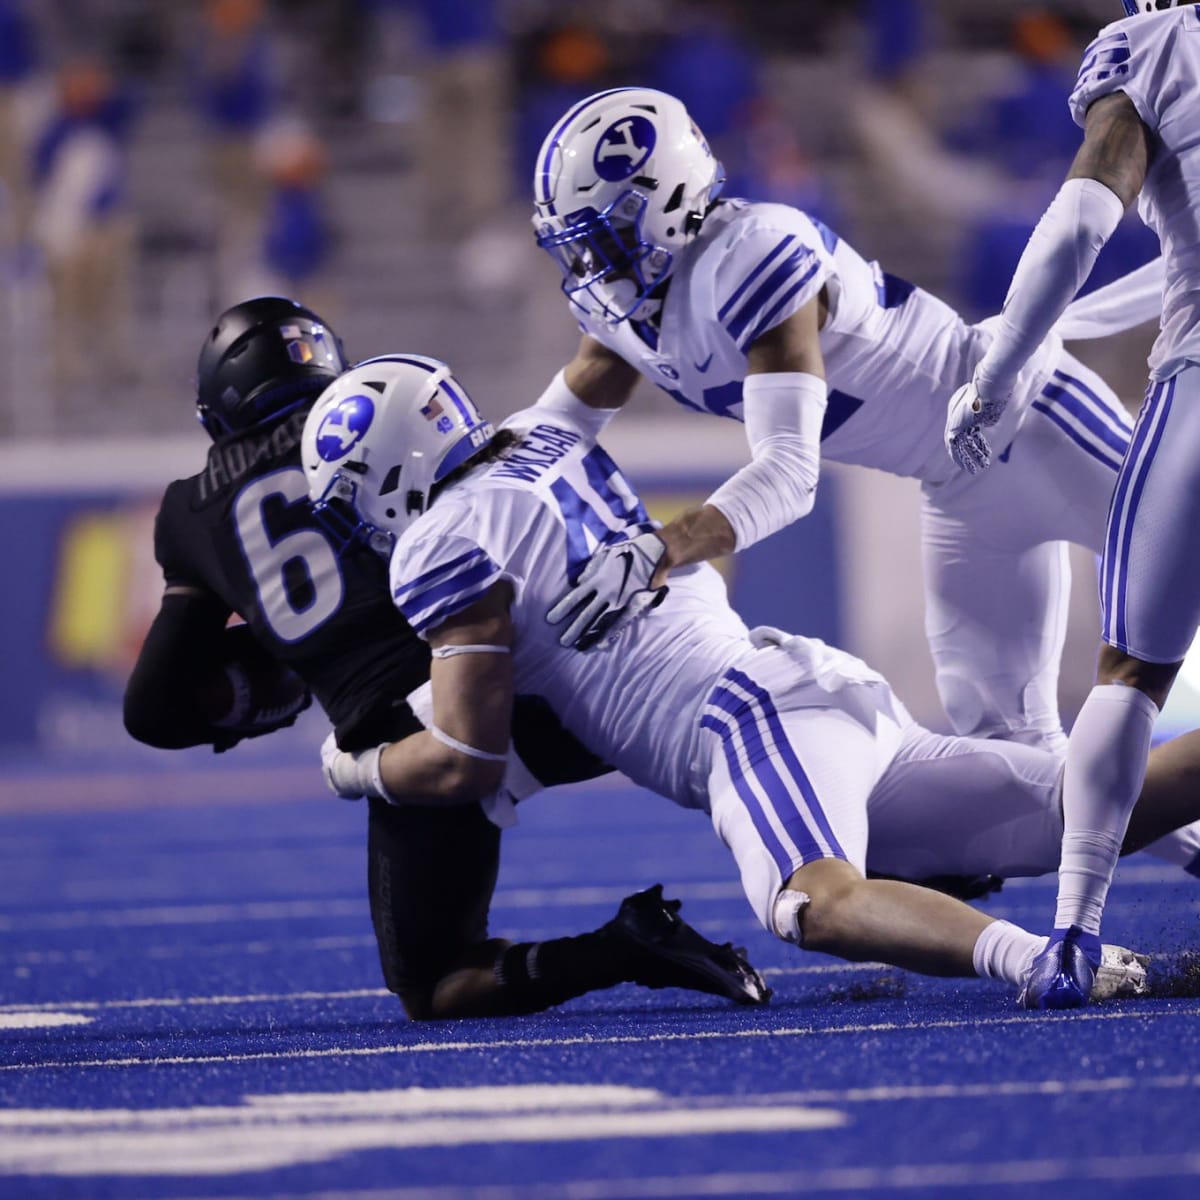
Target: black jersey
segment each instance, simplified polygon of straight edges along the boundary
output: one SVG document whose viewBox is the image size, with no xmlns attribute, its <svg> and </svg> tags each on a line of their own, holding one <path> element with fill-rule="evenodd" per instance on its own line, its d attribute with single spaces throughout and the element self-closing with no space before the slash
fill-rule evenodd
<svg viewBox="0 0 1200 1200">
<path fill-rule="evenodd" d="M 353 546 L 340 555 L 309 507 L 299 448 L 307 407 L 266 430 L 224 439 L 212 445 L 204 471 L 169 485 L 156 521 L 155 552 L 168 584 L 199 587 L 246 620 L 260 643 L 305 680 L 335 726 L 342 746 L 400 736 L 381 716 L 402 706 L 404 697 L 429 677 L 429 650 L 394 607 L 387 586 L 387 563 L 365 546 Z"/>
</svg>

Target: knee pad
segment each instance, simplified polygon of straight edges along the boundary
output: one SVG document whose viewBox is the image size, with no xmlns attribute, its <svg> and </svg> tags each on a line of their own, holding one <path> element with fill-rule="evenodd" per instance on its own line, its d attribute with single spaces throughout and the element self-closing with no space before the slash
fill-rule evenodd
<svg viewBox="0 0 1200 1200">
<path fill-rule="evenodd" d="M 1058 713 L 1056 697 L 1048 692 L 1046 682 L 1039 679 L 1030 681 L 1020 688 L 1007 708 L 1000 698 L 1004 689 L 973 678 L 953 668 L 937 669 L 936 680 L 939 694 L 952 727 L 959 736 L 1003 738 L 1038 746 L 1054 753 L 1063 753 L 1066 739 Z"/>
<path fill-rule="evenodd" d="M 772 932 L 782 940 L 799 946 L 803 944 L 803 938 L 800 922 L 801 912 L 811 902 L 808 893 L 783 888 L 777 896 L 772 909 Z"/>
<path fill-rule="evenodd" d="M 936 671 L 936 684 L 945 711 L 956 734 L 963 736 L 1004 736 L 1008 731 L 1007 723 L 998 717 L 992 699 L 974 678 L 953 668 L 939 667 Z"/>
</svg>

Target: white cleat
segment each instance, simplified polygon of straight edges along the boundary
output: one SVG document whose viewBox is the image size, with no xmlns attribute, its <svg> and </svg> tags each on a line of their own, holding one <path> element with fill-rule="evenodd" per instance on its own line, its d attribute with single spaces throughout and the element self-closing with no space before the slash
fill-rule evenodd
<svg viewBox="0 0 1200 1200">
<path fill-rule="evenodd" d="M 1150 992 L 1147 970 L 1150 961 L 1149 957 L 1118 946 L 1106 944 L 1102 946 L 1101 964 L 1096 972 L 1090 996 L 1091 1002 L 1149 996 Z"/>
</svg>

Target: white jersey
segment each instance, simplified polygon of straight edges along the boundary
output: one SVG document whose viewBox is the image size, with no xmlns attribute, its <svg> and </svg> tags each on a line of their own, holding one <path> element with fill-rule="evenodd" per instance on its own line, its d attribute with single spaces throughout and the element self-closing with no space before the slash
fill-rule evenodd
<svg viewBox="0 0 1200 1200">
<path fill-rule="evenodd" d="M 1148 359 L 1153 379 L 1167 379 L 1188 362 L 1200 362 L 1200 10 L 1192 5 L 1123 19 L 1104 28 L 1086 51 L 1070 101 L 1071 114 L 1081 127 L 1093 101 L 1116 90 L 1125 93 L 1154 137 L 1155 149 L 1139 200 L 1139 215 L 1159 236 L 1167 270 L 1162 303 L 1162 329 Z"/>
<path fill-rule="evenodd" d="M 424 636 L 501 579 L 514 588 L 514 678 L 517 692 L 540 694 L 551 704 L 562 723 L 594 752 L 642 785 L 690 807 L 707 803 L 696 775 L 700 713 L 724 672 L 758 655 L 742 621 L 729 606 L 721 577 L 709 564 L 673 571 L 667 599 L 650 615 L 622 633 L 612 646 L 585 653 L 559 646 L 560 627 L 549 625 L 544 616 L 601 542 L 622 539 L 654 526 L 637 496 L 602 447 L 561 418 L 548 421 L 537 407 L 514 414 L 504 425 L 525 435 L 522 445 L 505 458 L 477 469 L 437 500 L 398 540 L 391 562 L 392 598 L 416 631 Z M 866 670 L 855 658 L 813 643 L 849 677 Z M 789 669 L 795 683 L 805 673 Z"/>
<path fill-rule="evenodd" d="M 706 218 L 698 237 L 682 254 L 667 289 L 658 326 L 626 320 L 614 326 L 574 302 L 573 310 L 585 332 L 612 350 L 688 408 L 741 420 L 747 346 L 825 291 L 829 313 L 819 336 L 829 390 L 821 447 L 823 457 L 937 483 L 956 473 L 942 443 L 947 403 L 954 390 L 970 378 L 991 339 L 986 327 L 966 325 L 953 309 L 929 293 L 870 264 L 825 225 L 797 210 L 783 205 L 731 200 L 718 204 Z M 1054 335 L 1024 370 L 1001 438 L 1011 434 L 1029 402 L 1045 384 L 1062 343 Z"/>
</svg>

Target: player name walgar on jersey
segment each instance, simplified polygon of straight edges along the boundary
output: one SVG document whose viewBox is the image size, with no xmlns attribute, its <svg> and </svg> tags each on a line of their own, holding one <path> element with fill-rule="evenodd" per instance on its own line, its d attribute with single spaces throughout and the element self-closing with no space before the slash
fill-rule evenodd
<svg viewBox="0 0 1200 1200">
<path fill-rule="evenodd" d="M 828 315 L 819 337 L 830 392 L 821 439 L 824 458 L 937 482 L 948 478 L 953 470 L 941 441 L 950 394 L 971 376 L 989 341 L 986 328 L 968 325 L 942 300 L 868 262 L 824 224 L 788 206 L 729 200 L 714 206 L 695 241 L 685 249 L 668 285 L 658 325 L 626 320 L 614 326 L 576 304 L 571 307 L 583 330 L 616 353 L 687 408 L 740 420 L 748 345 L 825 291 Z M 1013 422 L 1042 387 L 1061 344 L 1055 336 L 1034 358 L 1019 380 Z"/>
</svg>

